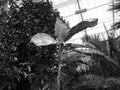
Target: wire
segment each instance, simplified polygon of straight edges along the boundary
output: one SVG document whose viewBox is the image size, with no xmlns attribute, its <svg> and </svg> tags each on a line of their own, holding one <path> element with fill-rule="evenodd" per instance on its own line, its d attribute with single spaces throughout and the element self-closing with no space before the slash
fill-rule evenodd
<svg viewBox="0 0 120 90">
<path fill-rule="evenodd" d="M 115 20 L 115 18 L 114 9 L 112 13 L 113 13 L 113 24 L 114 26 Z M 113 4 L 115 4 L 114 1 L 115 0 L 112 0 L 113 9 L 115 5 Z M 115 30 L 114 27 L 113 28 L 113 30 Z"/>
</svg>

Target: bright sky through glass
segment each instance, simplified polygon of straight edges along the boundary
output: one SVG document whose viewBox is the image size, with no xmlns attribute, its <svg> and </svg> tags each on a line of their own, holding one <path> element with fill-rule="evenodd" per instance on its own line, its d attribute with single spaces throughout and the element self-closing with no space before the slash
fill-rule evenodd
<svg viewBox="0 0 120 90">
<path fill-rule="evenodd" d="M 104 23 L 108 31 L 113 23 L 113 13 L 107 10 L 111 7 L 109 6 L 112 5 L 112 0 L 79 0 L 80 5 L 81 9 L 82 9 L 86 8 L 87 10 L 88 11 L 82 14 L 83 18 L 83 19 L 94 18 L 98 18 L 98 25 L 93 28 L 88 28 L 87 30 L 87 34 L 91 35 L 92 34 L 100 33 L 101 32 L 105 33 L 105 27 L 104 29 L 103 23 Z M 80 14 L 74 15 L 76 10 L 80 10 L 79 9 L 78 5 L 77 0 L 52 0 L 55 4 L 54 8 L 59 9 L 57 10 L 61 13 L 59 14 L 65 18 L 63 19 L 67 19 L 65 20 L 69 21 L 70 25 L 70 27 L 72 27 L 78 23 L 82 20 Z M 73 36 L 73 39 L 78 38 L 83 36 L 83 34 L 82 33 L 78 33 L 80 34 L 75 34 L 77 35 Z M 119 19 L 118 18 L 117 14 L 115 14 L 115 20 Z"/>
</svg>

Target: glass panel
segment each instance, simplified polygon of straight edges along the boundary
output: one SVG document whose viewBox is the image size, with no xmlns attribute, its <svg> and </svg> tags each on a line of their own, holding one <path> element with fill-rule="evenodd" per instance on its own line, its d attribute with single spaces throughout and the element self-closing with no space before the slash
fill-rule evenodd
<svg viewBox="0 0 120 90">
<path fill-rule="evenodd" d="M 100 19 L 98 21 L 98 25 L 92 28 L 88 28 L 87 31 L 88 34 L 91 35 L 97 33 L 103 32 L 104 34 L 101 34 L 101 36 L 105 34 L 105 27 L 104 29 L 103 23 L 103 21 L 106 26 L 107 30 L 109 30 L 110 29 L 112 24 L 113 24 L 113 15 L 112 11 L 108 11 L 108 10 L 111 6 L 109 5 L 112 5 L 112 0 L 79 0 L 80 5 L 81 9 L 87 8 L 86 9 L 88 10 L 84 13 L 82 13 L 83 17 L 83 19 L 92 18 L 96 18 Z M 65 20 L 69 21 L 70 25 L 70 27 L 72 27 L 81 21 L 81 17 L 80 14 L 75 15 L 75 11 L 79 9 L 78 8 L 77 0 L 52 0 L 56 2 L 58 1 L 59 2 L 63 2 L 63 3 L 67 1 L 68 2 L 74 1 L 74 3 L 68 5 L 67 3 L 66 7 L 64 4 L 62 8 L 62 5 L 60 9 L 59 7 L 58 10 L 59 10 L 61 14 L 59 14 L 65 18 L 63 19 L 67 19 Z M 84 32 L 83 30 L 82 35 L 79 33 L 73 37 L 73 39 L 77 38 L 83 35 L 84 33 Z M 120 19 L 120 17 L 117 16 L 120 14 L 116 13 L 115 14 L 115 22 L 119 20 L 117 19 Z M 106 38 L 106 36 L 103 37 Z"/>
</svg>

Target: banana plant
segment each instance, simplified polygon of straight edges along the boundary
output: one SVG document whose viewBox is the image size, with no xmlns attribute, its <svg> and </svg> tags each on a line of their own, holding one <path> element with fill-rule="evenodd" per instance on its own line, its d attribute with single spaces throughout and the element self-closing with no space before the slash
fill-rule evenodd
<svg viewBox="0 0 120 90">
<path fill-rule="evenodd" d="M 62 23 L 60 20 L 61 19 L 57 19 L 55 26 L 55 33 L 57 37 L 58 40 L 56 40 L 49 35 L 45 33 L 38 33 L 32 37 L 30 42 L 35 44 L 37 46 L 47 46 L 53 44 L 57 44 L 59 47 L 59 57 L 58 72 L 57 82 L 58 84 L 58 90 L 60 90 L 60 85 L 61 71 L 62 65 L 63 55 L 64 57 L 62 47 L 61 43 L 62 44 L 68 44 L 66 43 L 73 35 L 77 34 L 77 33 L 82 31 L 87 28 L 96 26 L 98 21 L 98 19 L 94 18 L 95 19 L 91 19 L 85 20 L 79 23 L 75 26 L 70 29 L 66 29 L 68 28 L 64 25 Z M 95 46 L 88 42 L 86 42 L 82 44 L 78 44 L 74 45 L 73 43 L 70 43 L 73 48 L 73 50 L 77 52 L 90 53 L 94 53 L 105 57 L 108 63 L 115 67 L 120 68 L 116 62 L 114 62 L 114 60 L 108 56 L 104 54 L 105 53 L 99 51 Z M 91 47 L 86 47 L 86 46 L 90 46 Z"/>
<path fill-rule="evenodd" d="M 75 26 L 70 29 L 67 28 L 67 24 L 65 27 L 65 23 L 64 25 L 60 19 L 57 19 L 55 26 L 55 35 L 57 36 L 58 40 L 58 42 L 49 35 L 45 33 L 38 33 L 31 38 L 31 42 L 32 42 L 37 46 L 44 46 L 52 44 L 61 43 L 66 43 L 71 37 L 79 32 L 80 32 L 87 28 L 96 26 L 98 21 L 98 19 L 94 18 L 92 19 L 90 19 L 82 21 Z"/>
</svg>

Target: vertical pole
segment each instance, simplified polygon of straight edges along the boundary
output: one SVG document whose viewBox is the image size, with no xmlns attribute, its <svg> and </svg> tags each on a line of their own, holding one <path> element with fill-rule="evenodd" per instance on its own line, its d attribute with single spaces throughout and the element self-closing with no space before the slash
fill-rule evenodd
<svg viewBox="0 0 120 90">
<path fill-rule="evenodd" d="M 80 5 L 79 0 L 77 0 L 78 8 L 81 9 Z M 81 12 L 80 15 L 83 22 L 83 16 Z"/>
<path fill-rule="evenodd" d="M 114 9 L 113 10 L 112 14 L 113 12 L 113 25 L 115 22 L 115 18 Z M 114 7 L 114 0 L 112 0 L 112 1 L 113 9 Z"/>
<path fill-rule="evenodd" d="M 114 0 L 112 0 L 113 12 L 112 11 L 113 23 L 113 32 L 112 32 L 114 35 L 115 37 L 115 34 L 118 36 L 116 32 L 114 27 L 115 21 L 115 16 L 114 9 L 115 3 L 114 5 Z"/>
<path fill-rule="evenodd" d="M 106 44 L 107 48 L 106 46 L 108 53 L 109 57 L 110 55 L 110 49 L 109 38 L 110 40 L 109 34 L 106 27 L 104 23 L 103 24 L 103 25 L 105 29 L 107 36 L 108 40 L 106 40 Z"/>
<path fill-rule="evenodd" d="M 88 41 L 88 38 L 86 29 L 85 29 L 86 41 Z M 78 8 L 81 9 L 80 5 L 79 0 L 77 0 Z M 82 21 L 84 20 L 83 17 L 82 13 L 80 13 L 80 14 Z"/>
<path fill-rule="evenodd" d="M 104 28 L 106 32 L 106 33 L 109 40 L 109 34 L 106 27 L 104 23 L 103 24 Z"/>
</svg>

